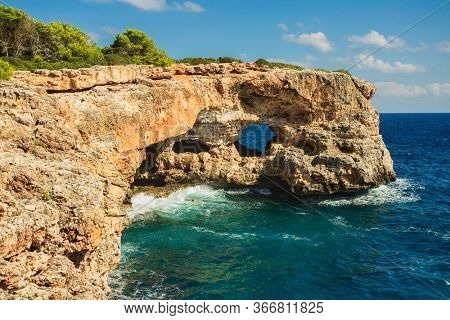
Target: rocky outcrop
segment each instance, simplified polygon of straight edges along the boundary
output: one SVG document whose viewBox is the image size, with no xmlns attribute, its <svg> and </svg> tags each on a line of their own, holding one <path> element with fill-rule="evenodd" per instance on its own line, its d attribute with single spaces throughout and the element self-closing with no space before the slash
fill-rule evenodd
<svg viewBox="0 0 450 320">
<path fill-rule="evenodd" d="M 167 69 L 142 66 L 108 67 L 74 70 L 26 72 L 16 72 L 13 82 L 0 82 L 0 298 L 89 299 L 105 299 L 108 295 L 107 275 L 120 259 L 120 234 L 128 222 L 124 201 L 130 185 L 134 180 L 154 184 L 194 183 L 201 182 L 232 185 L 258 184 L 267 179 L 277 181 L 297 194 L 331 193 L 360 191 L 393 180 L 395 176 L 390 156 L 379 134 L 378 115 L 370 102 L 375 90 L 373 85 L 344 74 L 315 71 L 268 70 L 254 65 L 233 63 L 192 66 L 176 65 Z M 250 122 L 269 125 L 276 135 L 265 154 L 243 155 L 235 145 L 239 134 Z"/>
</svg>

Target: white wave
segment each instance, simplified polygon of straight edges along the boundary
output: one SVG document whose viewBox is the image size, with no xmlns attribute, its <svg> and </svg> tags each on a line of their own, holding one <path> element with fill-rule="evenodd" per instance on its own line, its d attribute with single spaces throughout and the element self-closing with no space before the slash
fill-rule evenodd
<svg viewBox="0 0 450 320">
<path fill-rule="evenodd" d="M 128 215 L 132 218 L 145 213 L 148 212 L 148 208 L 150 205 L 155 199 L 155 197 L 142 193 L 136 195 L 132 197 L 131 202 L 132 202 L 132 206 L 128 211 Z"/>
<path fill-rule="evenodd" d="M 120 248 L 121 254 L 121 262 L 125 261 L 129 255 L 140 252 L 141 248 L 140 248 L 136 245 L 134 245 L 128 242 L 123 242 L 125 243 L 121 243 L 121 250 Z"/>
<path fill-rule="evenodd" d="M 148 287 L 140 286 L 144 283 L 142 281 L 130 280 L 130 278 L 133 278 L 133 273 L 139 272 L 134 269 L 125 269 L 117 268 L 109 274 L 108 282 L 112 290 L 112 299 L 129 300 L 135 300 L 139 299 L 150 300 L 167 300 L 169 292 L 181 292 L 181 289 L 174 285 L 168 286 L 163 284 L 167 277 L 161 274 L 159 274 L 151 270 L 147 271 L 154 283 Z M 129 284 L 133 284 L 133 289 L 131 292 L 127 292 L 127 287 Z"/>
<path fill-rule="evenodd" d="M 338 216 L 332 219 L 329 219 L 329 221 L 333 224 L 337 226 L 346 227 L 348 227 L 348 225 L 345 219 L 341 216 Z"/>
<path fill-rule="evenodd" d="M 223 190 L 218 190 L 206 185 L 201 185 L 197 186 L 189 187 L 175 192 L 166 197 L 161 198 L 157 198 L 153 196 L 142 193 L 137 195 L 132 198 L 132 206 L 129 210 L 128 213 L 131 218 L 134 218 L 141 215 L 154 212 L 160 214 L 162 213 L 175 215 L 181 211 L 180 209 L 189 210 L 189 208 L 202 207 L 205 202 L 215 202 L 226 201 L 223 194 Z M 198 210 L 205 214 L 209 213 L 205 210 Z"/>
<path fill-rule="evenodd" d="M 447 232 L 446 234 L 441 233 L 436 231 L 430 230 L 432 229 L 427 229 L 426 232 L 429 233 L 430 233 L 436 236 L 437 237 L 439 237 L 444 240 L 450 240 L 450 233 Z"/>
<path fill-rule="evenodd" d="M 364 230 L 369 232 L 374 231 L 383 231 L 399 233 L 409 233 L 413 232 L 422 233 L 428 233 L 447 241 L 450 240 L 450 234 L 449 232 L 445 233 L 438 232 L 431 229 L 429 229 L 417 228 L 413 226 L 405 227 L 398 227 L 398 226 L 394 228 L 381 227 L 377 227 L 365 228 Z"/>
<path fill-rule="evenodd" d="M 208 233 L 213 234 L 217 236 L 230 238 L 233 239 L 244 239 L 250 237 L 256 237 L 256 234 L 252 233 L 245 233 L 239 234 L 223 232 L 217 232 L 213 230 L 202 227 L 194 226 L 189 228 L 192 230 L 202 233 Z"/>
<path fill-rule="evenodd" d="M 407 179 L 397 179 L 396 181 L 389 184 L 380 186 L 370 190 L 366 193 L 349 199 L 338 199 L 334 200 L 332 199 L 321 201 L 319 205 L 336 207 L 343 206 L 348 206 L 352 205 L 357 206 L 377 206 L 386 204 L 399 203 L 415 202 L 420 200 L 420 197 L 416 194 L 416 190 L 423 188 Z"/>
<path fill-rule="evenodd" d="M 285 239 L 289 239 L 298 241 L 299 240 L 309 240 L 306 238 L 300 237 L 295 235 L 284 233 L 286 234 L 282 234 L 282 238 Z"/>
<path fill-rule="evenodd" d="M 249 193 L 250 191 L 250 189 L 248 188 L 243 188 L 245 189 L 241 189 L 227 190 L 226 192 L 227 194 L 236 195 L 244 195 Z"/>
<path fill-rule="evenodd" d="M 365 228 L 364 230 L 369 232 L 372 231 L 382 231 L 387 229 L 383 228 L 375 227 L 371 227 L 369 228 Z"/>
</svg>

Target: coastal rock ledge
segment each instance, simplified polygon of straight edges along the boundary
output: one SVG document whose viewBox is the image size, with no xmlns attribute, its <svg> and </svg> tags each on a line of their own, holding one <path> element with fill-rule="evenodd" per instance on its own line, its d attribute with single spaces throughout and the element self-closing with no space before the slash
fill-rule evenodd
<svg viewBox="0 0 450 320">
<path fill-rule="evenodd" d="M 306 70 L 269 69 L 251 64 L 232 63 L 193 66 L 175 65 L 169 69 L 144 66 L 111 66 L 76 70 L 16 72 L 12 81 L 0 83 L 0 299 L 105 299 L 109 296 L 108 274 L 120 260 L 120 235 L 128 223 L 126 199 L 132 183 L 163 185 L 183 183 L 212 183 L 225 186 L 241 186 L 272 182 L 298 195 L 339 193 L 363 191 L 395 179 L 392 160 L 380 136 L 378 112 L 369 103 L 375 91 L 374 85 L 345 74 Z M 238 137 L 247 125 L 256 123 L 267 125 L 275 134 L 263 154 L 252 154 L 237 145 Z"/>
</svg>

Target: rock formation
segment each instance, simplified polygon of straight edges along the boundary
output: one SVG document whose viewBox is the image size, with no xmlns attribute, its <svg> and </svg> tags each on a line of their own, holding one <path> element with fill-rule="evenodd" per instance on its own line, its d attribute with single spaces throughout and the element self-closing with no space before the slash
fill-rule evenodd
<svg viewBox="0 0 450 320">
<path fill-rule="evenodd" d="M 351 192 L 364 190 L 395 179 L 392 161 L 379 133 L 378 114 L 369 102 L 375 91 L 374 85 L 344 74 L 315 71 L 270 70 L 250 64 L 233 63 L 194 66 L 176 65 L 171 68 L 157 68 L 145 66 L 100 67 L 76 70 L 17 72 L 11 82 L 0 82 L 0 299 L 106 299 L 109 292 L 107 281 L 108 273 L 120 260 L 120 234 L 128 223 L 124 201 L 131 183 L 136 180 L 157 185 L 179 183 L 212 183 L 224 185 L 251 185 L 274 180 L 298 194 Z M 239 153 L 236 142 L 242 129 L 250 123 L 267 124 L 276 134 L 266 153 L 248 156 Z"/>
</svg>

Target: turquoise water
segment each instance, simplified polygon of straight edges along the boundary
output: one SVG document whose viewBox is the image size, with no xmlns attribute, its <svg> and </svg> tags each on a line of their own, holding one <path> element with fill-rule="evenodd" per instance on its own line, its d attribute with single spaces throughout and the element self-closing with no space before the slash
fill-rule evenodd
<svg viewBox="0 0 450 320">
<path fill-rule="evenodd" d="M 349 197 L 318 198 L 301 201 L 273 195 L 269 189 L 251 189 L 225 190 L 199 186 L 181 190 L 161 200 L 143 194 L 133 198 L 133 224 L 122 236 L 122 262 L 109 278 L 114 298 L 141 299 L 448 299 L 450 295 L 450 171 L 450 115 L 405 115 L 387 114 L 381 116 L 381 128 L 384 139 L 394 159 L 398 180 L 387 186 L 382 186 L 360 195 Z"/>
</svg>

